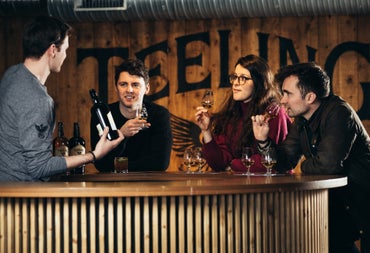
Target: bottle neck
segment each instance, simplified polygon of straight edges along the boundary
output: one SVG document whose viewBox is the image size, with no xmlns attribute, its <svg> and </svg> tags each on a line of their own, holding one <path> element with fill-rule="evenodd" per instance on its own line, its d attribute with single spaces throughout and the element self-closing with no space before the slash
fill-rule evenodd
<svg viewBox="0 0 370 253">
<path fill-rule="evenodd" d="M 80 137 L 80 133 L 79 126 L 80 125 L 76 124 L 74 126 L 74 137 Z"/>
<path fill-rule="evenodd" d="M 64 137 L 64 134 L 63 125 L 59 124 L 58 129 L 58 137 Z"/>
</svg>

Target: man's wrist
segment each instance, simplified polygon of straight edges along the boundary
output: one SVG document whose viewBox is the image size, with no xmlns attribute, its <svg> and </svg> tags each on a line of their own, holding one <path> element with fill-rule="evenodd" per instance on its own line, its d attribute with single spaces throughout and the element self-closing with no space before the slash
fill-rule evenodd
<svg viewBox="0 0 370 253">
<path fill-rule="evenodd" d="M 89 152 L 92 156 L 92 161 L 89 163 L 95 163 L 97 159 L 93 151 L 89 151 L 88 154 Z"/>
</svg>

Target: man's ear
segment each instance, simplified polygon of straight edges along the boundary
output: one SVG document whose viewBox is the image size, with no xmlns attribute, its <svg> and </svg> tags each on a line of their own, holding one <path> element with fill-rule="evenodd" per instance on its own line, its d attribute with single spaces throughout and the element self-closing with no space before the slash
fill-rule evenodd
<svg viewBox="0 0 370 253">
<path fill-rule="evenodd" d="M 307 103 L 311 104 L 315 102 L 317 97 L 315 93 L 313 92 L 308 92 L 305 97 L 305 99 L 307 102 Z"/>
<path fill-rule="evenodd" d="M 146 89 L 145 94 L 147 95 L 149 93 L 150 89 L 150 84 L 149 82 L 146 86 Z"/>
<path fill-rule="evenodd" d="M 53 58 L 55 58 L 56 50 L 57 50 L 55 44 L 52 44 L 52 46 L 51 44 L 47 50 L 49 55 Z"/>
</svg>

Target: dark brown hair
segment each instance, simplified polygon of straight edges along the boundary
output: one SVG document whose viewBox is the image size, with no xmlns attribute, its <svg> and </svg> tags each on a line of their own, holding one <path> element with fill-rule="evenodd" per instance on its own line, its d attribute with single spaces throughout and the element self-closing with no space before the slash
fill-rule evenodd
<svg viewBox="0 0 370 253">
<path fill-rule="evenodd" d="M 236 122 L 243 121 L 244 130 L 243 130 L 241 138 L 238 139 L 238 143 L 235 144 L 239 153 L 243 146 L 251 146 L 254 140 L 252 128 L 251 116 L 262 113 L 268 104 L 272 101 L 278 101 L 280 97 L 279 89 L 274 85 L 273 78 L 273 74 L 265 60 L 255 55 L 248 55 L 239 58 L 235 65 L 235 66 L 240 65 L 245 68 L 250 72 L 254 87 L 250 104 L 251 107 L 246 118 L 242 119 L 242 105 L 243 101 L 235 101 L 230 91 L 229 97 L 225 102 L 220 111 L 213 116 L 212 123 L 214 134 L 226 134 L 232 137 L 236 132 L 238 125 Z M 240 154 L 235 154 L 233 155 L 237 156 Z"/>
<path fill-rule="evenodd" d="M 23 55 L 25 59 L 30 57 L 39 59 L 52 44 L 59 50 L 64 41 L 67 36 L 70 36 L 72 29 L 69 25 L 53 17 L 45 16 L 40 16 L 30 23 L 26 25 L 23 35 Z"/>
</svg>

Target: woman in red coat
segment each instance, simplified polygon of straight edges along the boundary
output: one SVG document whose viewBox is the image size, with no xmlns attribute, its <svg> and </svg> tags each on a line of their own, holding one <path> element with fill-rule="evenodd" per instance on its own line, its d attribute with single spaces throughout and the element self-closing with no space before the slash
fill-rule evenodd
<svg viewBox="0 0 370 253">
<path fill-rule="evenodd" d="M 229 77 L 232 94 L 225 102 L 221 109 L 218 113 L 211 115 L 205 107 L 198 107 L 195 115 L 196 121 L 202 132 L 203 138 L 203 150 L 204 156 L 209 166 L 216 171 L 222 171 L 230 168 L 234 171 L 239 172 L 245 172 L 246 168 L 241 161 L 241 154 L 243 147 L 252 146 L 257 152 L 254 134 L 253 136 L 251 117 L 252 115 L 263 114 L 269 104 L 279 101 L 280 95 L 278 88 L 273 82 L 273 74 L 265 60 L 255 55 L 248 55 L 238 59 L 235 65 L 234 71 Z M 284 140 L 288 132 L 291 121 L 283 108 L 280 108 L 277 116 L 269 121 L 270 127 L 270 132 L 269 136 L 277 145 Z M 261 157 L 256 151 L 253 157 L 255 162 L 249 171 L 264 173 L 266 170 L 261 163 Z"/>
</svg>

